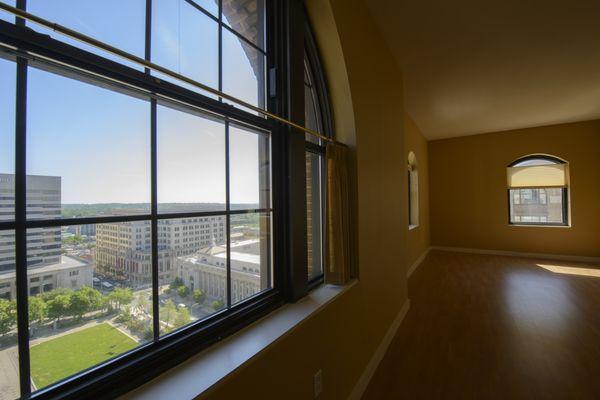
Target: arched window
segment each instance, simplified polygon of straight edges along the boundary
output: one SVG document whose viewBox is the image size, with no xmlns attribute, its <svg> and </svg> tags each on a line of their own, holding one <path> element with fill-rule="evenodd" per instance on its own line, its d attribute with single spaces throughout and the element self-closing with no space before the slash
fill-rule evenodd
<svg viewBox="0 0 600 400">
<path fill-rule="evenodd" d="M 325 182 L 325 144 L 322 140 L 306 133 L 305 139 L 306 159 L 306 186 L 307 208 L 307 252 L 308 278 L 310 282 L 317 283 L 323 278 L 324 252 L 324 238 Z M 316 131 L 325 136 L 332 137 L 332 124 L 325 78 L 322 72 L 318 49 L 308 21 L 305 24 L 304 81 L 305 126 Z"/>
<path fill-rule="evenodd" d="M 418 177 L 418 171 L 417 162 L 415 154 L 411 151 L 408 155 L 407 171 L 408 179 L 408 207 L 409 229 L 416 228 L 419 224 L 419 200 Z"/>
<path fill-rule="evenodd" d="M 554 225 L 565 226 L 569 224 L 568 162 L 553 156 L 543 155 L 530 155 L 516 160 L 507 167 L 507 176 L 509 207 L 509 223 L 517 225 Z"/>
</svg>

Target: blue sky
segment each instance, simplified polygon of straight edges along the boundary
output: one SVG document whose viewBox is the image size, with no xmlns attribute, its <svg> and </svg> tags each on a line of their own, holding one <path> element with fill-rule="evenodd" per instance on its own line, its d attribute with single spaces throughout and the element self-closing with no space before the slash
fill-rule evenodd
<svg viewBox="0 0 600 400">
<path fill-rule="evenodd" d="M 42 71 L 30 68 L 28 87 L 28 174 L 62 176 L 62 203 L 150 202 L 150 169 L 149 102 Z M 224 129 L 223 124 L 161 106 L 158 113 L 159 167 L 159 202 L 225 202 L 225 164 Z M 216 23 L 181 0 L 154 0 L 152 61 L 216 88 L 218 81 L 218 32 Z M 28 11 L 81 32 L 141 57 L 144 56 L 145 0 L 74 1 L 70 0 L 28 0 Z M 258 138 L 253 133 L 231 135 L 232 180 L 232 201 L 243 203 L 258 203 Z M 224 35 L 224 89 L 252 103 L 257 104 L 257 80 L 239 40 L 232 35 Z M 0 59 L 0 172 L 13 173 L 14 167 L 14 64 Z M 32 24 L 32 28 L 90 51 L 98 51 Z M 216 13 L 213 0 L 203 0 L 198 2 Z"/>
</svg>

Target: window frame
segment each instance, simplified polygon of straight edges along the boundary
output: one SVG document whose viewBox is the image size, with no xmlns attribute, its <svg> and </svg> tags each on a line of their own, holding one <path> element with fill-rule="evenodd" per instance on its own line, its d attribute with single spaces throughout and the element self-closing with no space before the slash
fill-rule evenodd
<svg viewBox="0 0 600 400">
<path fill-rule="evenodd" d="M 141 71 L 28 29 L 23 20 L 17 19 L 16 24 L 0 20 L 0 38 L 2 42 L 19 50 L 3 56 L 15 61 L 17 73 L 17 100 L 15 136 L 15 221 L 0 222 L 0 230 L 15 229 L 15 257 L 17 265 L 18 343 L 21 397 L 35 399 L 60 398 L 114 398 L 146 382 L 288 302 L 297 300 L 306 294 L 310 285 L 306 280 L 306 241 L 299 240 L 297 233 L 306 229 L 305 196 L 304 136 L 287 126 L 253 114 L 172 83 L 152 77 L 147 70 Z M 158 301 L 156 289 L 158 282 L 158 220 L 162 219 L 225 215 L 247 212 L 231 210 L 212 213 L 204 212 L 157 214 L 156 159 L 156 99 L 169 99 L 191 107 L 208 111 L 240 124 L 269 131 L 271 138 L 271 231 L 274 275 L 271 288 L 229 308 L 160 337 L 154 325 L 154 340 L 88 369 L 34 392 L 30 393 L 29 326 L 27 307 L 27 259 L 26 230 L 30 228 L 150 220 L 152 228 L 153 314 L 158 316 Z M 26 149 L 27 71 L 30 66 L 49 70 L 71 78 L 131 94 L 140 93 L 151 94 L 153 127 L 151 134 L 152 202 L 150 214 L 108 217 L 70 218 L 54 220 L 26 220 Z M 265 103 L 267 110 L 295 121 L 303 121 L 304 107 L 302 58 L 304 51 L 304 32 L 295 28 L 307 22 L 301 1 L 285 0 L 280 2 L 265 2 L 266 26 L 266 83 Z M 152 0 L 146 0 L 146 59 L 150 58 L 149 44 Z M 25 0 L 18 0 L 17 7 L 25 10 Z"/>
<path fill-rule="evenodd" d="M 328 91 L 326 81 L 319 54 L 320 54 L 306 10 L 304 10 L 304 49 L 306 61 L 305 64 L 310 70 L 310 74 L 317 98 L 320 114 L 320 120 L 323 130 L 321 134 L 332 139 L 334 130 Z M 308 277 L 308 282 L 309 290 L 314 289 L 324 282 L 324 271 L 326 267 L 326 258 L 325 254 L 326 246 L 325 228 L 326 218 L 326 176 L 327 166 L 325 154 L 326 154 L 326 147 L 321 139 L 319 144 L 305 140 L 305 148 L 306 154 L 311 153 L 319 156 L 322 165 L 321 172 L 321 222 L 322 226 L 321 233 L 321 263 L 322 269 L 320 273 Z"/>
<path fill-rule="evenodd" d="M 407 201 L 408 207 L 408 231 L 418 228 L 420 225 L 420 199 L 418 173 L 418 164 L 415 153 L 412 150 L 408 152 L 407 161 L 407 189 L 408 197 Z"/>
<path fill-rule="evenodd" d="M 533 189 L 544 189 L 557 188 L 555 187 L 524 187 L 516 189 L 507 188 L 508 224 L 510 226 L 550 227 L 570 227 L 570 203 L 569 199 L 570 195 L 568 186 L 561 188 L 562 202 L 562 214 L 563 218 L 562 222 L 530 222 L 512 221 L 511 210 L 511 206 L 513 205 L 511 193 L 512 190 Z M 508 168 L 513 167 L 523 162 L 534 160 L 543 160 L 551 162 L 555 164 L 568 164 L 566 161 L 554 156 L 543 154 L 533 154 L 527 156 L 521 157 L 515 160 L 508 165 Z M 548 199 L 546 193 L 546 204 L 548 204 Z"/>
</svg>

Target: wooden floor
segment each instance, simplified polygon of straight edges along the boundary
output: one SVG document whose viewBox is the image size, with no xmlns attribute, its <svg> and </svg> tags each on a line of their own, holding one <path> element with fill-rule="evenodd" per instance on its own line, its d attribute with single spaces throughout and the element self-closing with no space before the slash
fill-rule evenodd
<svg viewBox="0 0 600 400">
<path fill-rule="evenodd" d="M 600 269 L 587 269 L 595 266 L 566 262 L 432 251 L 409 280 L 410 309 L 364 395 L 366 399 L 600 399 Z"/>
</svg>

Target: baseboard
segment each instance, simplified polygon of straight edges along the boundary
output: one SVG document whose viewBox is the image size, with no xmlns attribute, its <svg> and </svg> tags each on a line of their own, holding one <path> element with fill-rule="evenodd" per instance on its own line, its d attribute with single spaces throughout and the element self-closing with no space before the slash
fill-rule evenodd
<svg viewBox="0 0 600 400">
<path fill-rule="evenodd" d="M 384 337 L 377 348 L 348 398 L 348 400 L 360 400 L 377 368 L 384 356 L 390 344 L 402 322 L 410 307 L 410 300 L 407 299 L 402 308 L 388 329 Z"/>
<path fill-rule="evenodd" d="M 534 258 L 556 260 L 581 262 L 594 263 L 600 263 L 600 257 L 579 256 L 569 255 L 563 255 L 543 253 L 537 253 L 521 252 L 497 250 L 478 249 L 441 246 L 431 246 L 429 249 L 456 252 L 467 253 L 484 254 L 510 256 L 528 258 Z"/>
<path fill-rule="evenodd" d="M 423 261 L 426 257 L 431 249 L 431 247 L 428 247 L 421 255 L 410 267 L 407 272 L 407 278 L 411 276 L 418 267 Z"/>
</svg>

